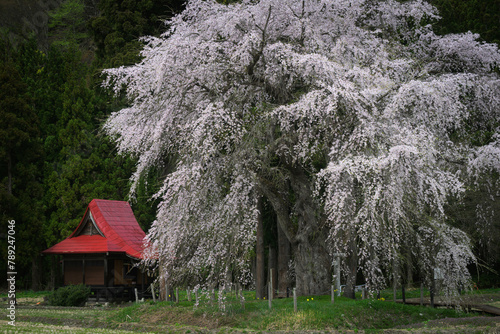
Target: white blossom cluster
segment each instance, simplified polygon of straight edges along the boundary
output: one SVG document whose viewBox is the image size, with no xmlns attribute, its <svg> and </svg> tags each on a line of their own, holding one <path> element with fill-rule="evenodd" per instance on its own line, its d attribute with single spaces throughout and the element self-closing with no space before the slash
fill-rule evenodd
<svg viewBox="0 0 500 334">
<path fill-rule="evenodd" d="M 103 128 L 115 137 L 120 152 L 131 152 L 140 159 L 134 182 L 151 167 L 160 164 L 166 155 L 176 156 L 177 164 L 157 196 L 163 200 L 148 238 L 168 270 L 169 279 L 179 282 L 194 281 L 227 284 L 231 273 L 233 280 L 251 281 L 249 262 L 255 241 L 258 192 L 268 157 L 277 156 L 289 166 L 307 171 L 315 192 L 317 211 L 327 227 L 326 244 L 331 253 L 343 252 L 357 256 L 359 266 L 371 290 L 385 287 L 395 266 L 415 265 L 428 280 L 436 267 L 443 272 L 448 288 L 466 286 L 470 278 L 466 266 L 475 260 L 468 237 L 461 231 L 448 225 L 444 208 L 450 196 L 459 197 L 467 184 L 500 169 L 500 80 L 494 70 L 500 63 L 500 54 L 496 45 L 482 43 L 472 33 L 438 37 L 425 22 L 438 18 L 435 8 L 423 1 L 327 0 L 246 0 L 226 6 L 209 0 L 188 1 L 185 11 L 168 22 L 169 30 L 158 38 L 144 37 L 143 61 L 133 66 L 106 70 L 107 78 L 104 84 L 119 93 L 124 87 L 131 106 L 111 115 Z M 471 141 L 471 132 L 492 131 L 492 138 L 479 146 Z M 318 167 L 317 157 L 325 158 L 325 165 Z M 352 247 L 349 238 L 354 238 L 356 247 Z"/>
</svg>

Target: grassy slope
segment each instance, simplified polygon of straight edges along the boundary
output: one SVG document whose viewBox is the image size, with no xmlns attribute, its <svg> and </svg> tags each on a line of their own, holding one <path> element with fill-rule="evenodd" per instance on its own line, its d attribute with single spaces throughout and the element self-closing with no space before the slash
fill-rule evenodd
<svg viewBox="0 0 500 334">
<path fill-rule="evenodd" d="M 187 302 L 185 294 L 181 293 L 181 303 L 166 302 L 134 304 L 121 307 L 63 308 L 33 306 L 33 299 L 30 307 L 25 308 L 22 303 L 23 298 L 40 298 L 41 294 L 34 296 L 27 294 L 22 297 L 18 294 L 20 306 L 16 311 L 16 332 L 43 333 L 57 332 L 66 333 L 124 333 L 124 330 L 159 333 L 168 332 L 186 333 L 199 332 L 226 332 L 293 331 L 297 332 L 312 331 L 384 331 L 390 331 L 395 328 L 407 328 L 421 332 L 434 332 L 439 328 L 453 328 L 463 332 L 486 332 L 490 329 L 500 328 L 500 317 L 482 318 L 472 317 L 478 315 L 460 312 L 450 309 L 433 309 L 426 307 L 410 306 L 372 299 L 362 300 L 352 300 L 344 298 L 337 298 L 332 306 L 329 296 L 321 296 L 299 297 L 298 302 L 298 312 L 294 313 L 292 299 L 273 300 L 273 309 L 269 310 L 268 301 L 253 299 L 254 294 L 246 291 L 245 311 L 239 301 L 228 295 L 225 310 L 220 310 L 217 304 L 211 305 L 205 298 L 196 309 L 193 302 Z M 476 294 L 494 302 L 500 301 L 500 291 L 494 290 L 482 295 Z M 12 329 L 5 321 L 0 321 L 0 331 Z"/>
</svg>

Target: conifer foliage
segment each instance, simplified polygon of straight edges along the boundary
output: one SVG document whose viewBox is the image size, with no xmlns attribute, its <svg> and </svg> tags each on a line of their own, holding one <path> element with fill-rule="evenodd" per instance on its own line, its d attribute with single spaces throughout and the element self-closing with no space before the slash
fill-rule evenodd
<svg viewBox="0 0 500 334">
<path fill-rule="evenodd" d="M 333 253 L 346 253 L 342 274 L 352 287 L 359 269 L 371 290 L 382 289 L 404 268 L 415 267 L 423 280 L 429 280 L 437 267 L 443 274 L 445 285 L 451 288 L 467 285 L 470 278 L 466 266 L 475 260 L 467 234 L 448 224 L 445 206 L 450 198 L 459 198 L 466 187 L 500 171 L 500 79 L 497 71 L 500 55 L 496 45 L 478 42 L 478 36 L 470 33 L 437 36 L 429 23 L 438 18 L 435 8 L 424 1 L 320 0 L 261 0 L 222 5 L 214 1 L 190 0 L 183 13 L 170 20 L 169 30 L 158 38 L 144 37 L 143 61 L 133 66 L 106 70 L 105 85 L 120 93 L 124 86 L 131 105 L 109 116 L 104 129 L 115 137 L 120 152 L 138 155 L 138 170 L 132 179 L 135 183 L 152 167 L 162 166 L 167 156 L 176 157 L 176 168 L 165 180 L 162 190 L 155 195 L 162 201 L 149 235 L 152 251 L 160 255 L 162 275 L 174 282 L 193 280 L 208 285 L 229 283 L 229 277 L 246 283 L 251 280 L 249 259 L 254 245 L 259 197 L 264 196 L 270 201 L 280 226 L 292 244 L 297 290 L 302 294 L 325 293 L 330 285 Z M 475 139 L 480 133 L 488 138 L 479 144 Z"/>
</svg>

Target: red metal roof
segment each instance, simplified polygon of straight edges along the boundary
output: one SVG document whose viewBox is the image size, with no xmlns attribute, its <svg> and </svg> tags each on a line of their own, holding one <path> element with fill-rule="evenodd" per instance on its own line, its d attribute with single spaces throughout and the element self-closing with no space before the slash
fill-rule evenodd
<svg viewBox="0 0 500 334">
<path fill-rule="evenodd" d="M 79 225 L 71 235 L 66 239 L 42 252 L 44 254 L 73 254 L 119 252 L 123 252 L 132 257 L 138 259 L 142 259 L 142 253 L 145 234 L 138 224 L 128 202 L 121 201 L 94 199 L 90 203 Z M 98 235 L 79 235 L 80 227 L 87 222 L 86 216 L 89 211 L 97 227 L 104 236 Z"/>
</svg>

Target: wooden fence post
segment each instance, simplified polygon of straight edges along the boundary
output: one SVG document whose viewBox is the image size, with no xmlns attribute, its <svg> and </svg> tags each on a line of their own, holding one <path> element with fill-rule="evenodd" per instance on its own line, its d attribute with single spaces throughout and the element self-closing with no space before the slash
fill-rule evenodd
<svg viewBox="0 0 500 334">
<path fill-rule="evenodd" d="M 168 295 L 166 289 L 166 279 L 162 276 L 160 276 L 159 281 L 159 298 L 161 301 L 165 301 L 168 300 Z"/>
<path fill-rule="evenodd" d="M 297 313 L 297 303 L 296 288 L 293 288 L 293 294 L 294 308 L 294 312 Z"/>
<path fill-rule="evenodd" d="M 270 283 L 268 286 L 268 302 L 269 308 L 271 311 L 272 307 L 272 286 Z"/>
<path fill-rule="evenodd" d="M 269 283 L 270 287 L 269 292 L 269 296 L 268 298 L 270 302 L 272 301 L 273 297 L 273 292 L 274 294 L 273 287 L 273 270 L 271 267 L 270 272 L 270 279 Z"/>
<path fill-rule="evenodd" d="M 151 288 L 153 300 L 153 302 L 156 302 L 156 298 L 155 293 L 154 286 L 152 283 L 150 286 Z"/>
<path fill-rule="evenodd" d="M 331 288 L 331 303 L 334 304 L 334 298 L 335 300 L 334 293 L 334 285 L 332 285 Z"/>
<path fill-rule="evenodd" d="M 435 285 L 434 278 L 432 278 L 431 286 L 430 291 L 430 304 L 433 309 L 434 307 L 434 293 Z"/>
<path fill-rule="evenodd" d="M 424 298 L 423 283 L 421 283 L 420 288 L 420 306 L 423 306 L 424 300 L 423 300 Z"/>
</svg>

